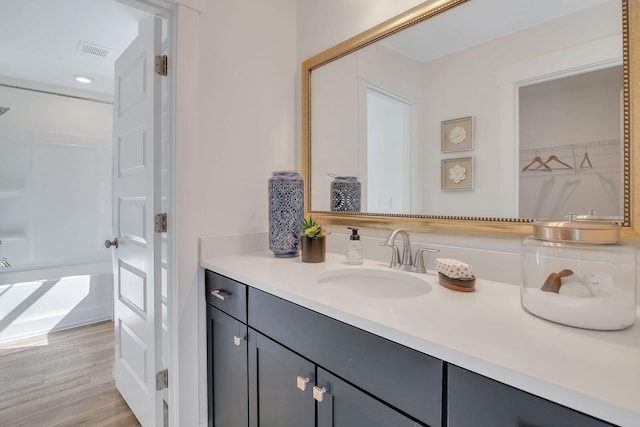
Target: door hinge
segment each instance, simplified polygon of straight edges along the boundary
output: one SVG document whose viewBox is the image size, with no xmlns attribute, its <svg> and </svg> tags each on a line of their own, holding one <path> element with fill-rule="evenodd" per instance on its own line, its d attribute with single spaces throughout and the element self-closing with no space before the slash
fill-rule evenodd
<svg viewBox="0 0 640 427">
<path fill-rule="evenodd" d="M 167 214 L 165 213 L 155 214 L 155 224 L 154 228 L 156 233 L 160 233 L 167 232 Z"/>
<path fill-rule="evenodd" d="M 168 69 L 167 60 L 167 56 L 165 55 L 156 55 L 155 58 L 155 73 L 159 75 L 166 76 L 167 76 Z"/>
<path fill-rule="evenodd" d="M 168 388 L 168 369 L 166 369 L 159 371 L 156 375 L 156 390 L 159 391 Z"/>
</svg>

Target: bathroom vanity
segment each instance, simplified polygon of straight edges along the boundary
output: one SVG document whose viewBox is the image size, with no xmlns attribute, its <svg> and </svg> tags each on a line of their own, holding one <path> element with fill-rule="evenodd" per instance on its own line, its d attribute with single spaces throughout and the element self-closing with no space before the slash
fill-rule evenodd
<svg viewBox="0 0 640 427">
<path fill-rule="evenodd" d="M 639 327 L 611 333 L 582 330 L 559 325 L 532 316 L 520 308 L 518 286 L 480 280 L 474 293 L 460 293 L 439 286 L 434 275 L 401 272 L 423 282 L 425 293 L 371 293 L 347 286 L 342 289 L 315 279 L 332 270 L 360 269 L 389 271 L 385 263 L 365 259 L 364 266 L 346 266 L 344 256 L 329 253 L 325 264 L 306 264 L 297 259 L 276 259 L 267 251 L 217 257 L 203 257 L 207 306 L 209 425 L 220 427 L 234 425 L 262 426 L 277 425 L 308 426 L 514 426 L 527 425 L 568 426 L 639 425 L 640 417 Z"/>
<path fill-rule="evenodd" d="M 215 425 L 238 425 L 232 420 L 241 420 L 248 415 L 251 425 L 293 425 L 290 420 L 297 420 L 296 426 L 316 426 L 315 406 L 317 401 L 319 426 L 348 426 L 381 424 L 391 426 L 414 426 L 414 422 L 400 410 L 429 425 L 440 424 L 442 404 L 442 361 L 369 333 L 207 270 L 206 277 L 208 324 L 211 409 L 210 418 L 216 420 Z M 224 293 L 225 301 L 218 298 L 211 292 Z M 238 373 L 228 379 L 228 372 Z"/>
</svg>

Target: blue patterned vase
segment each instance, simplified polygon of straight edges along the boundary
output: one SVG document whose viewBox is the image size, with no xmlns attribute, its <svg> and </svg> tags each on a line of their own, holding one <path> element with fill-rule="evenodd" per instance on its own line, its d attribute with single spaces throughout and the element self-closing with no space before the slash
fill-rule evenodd
<svg viewBox="0 0 640 427">
<path fill-rule="evenodd" d="M 361 209 L 361 185 L 356 177 L 344 176 L 336 176 L 331 184 L 331 211 L 342 211 L 359 212 Z"/>
<path fill-rule="evenodd" d="M 268 182 L 269 204 L 269 247 L 276 257 L 294 257 L 299 255 L 300 249 L 304 211 L 304 184 L 300 175 L 296 172 L 284 171 L 276 171 Z"/>
</svg>

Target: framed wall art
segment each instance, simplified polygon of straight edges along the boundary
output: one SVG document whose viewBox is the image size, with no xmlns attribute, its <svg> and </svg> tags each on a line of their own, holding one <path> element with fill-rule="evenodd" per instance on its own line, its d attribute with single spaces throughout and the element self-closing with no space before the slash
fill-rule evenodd
<svg viewBox="0 0 640 427">
<path fill-rule="evenodd" d="M 441 190 L 474 190 L 474 161 L 473 157 L 463 157 L 465 158 L 441 159 Z"/>
<path fill-rule="evenodd" d="M 441 148 L 442 152 L 450 152 L 455 151 L 470 150 L 474 148 L 474 118 L 471 116 L 444 121 L 441 124 Z"/>
</svg>

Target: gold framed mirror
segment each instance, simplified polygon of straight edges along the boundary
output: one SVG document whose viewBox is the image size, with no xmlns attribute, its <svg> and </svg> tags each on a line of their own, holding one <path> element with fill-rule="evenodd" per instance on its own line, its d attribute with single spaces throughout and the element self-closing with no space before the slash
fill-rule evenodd
<svg viewBox="0 0 640 427">
<path fill-rule="evenodd" d="M 419 211 L 386 212 L 363 208 L 356 211 L 335 211 L 316 201 L 318 192 L 327 200 L 331 199 L 327 182 L 320 176 L 332 173 L 340 175 L 357 175 L 341 168 L 335 157 L 328 157 L 316 149 L 327 140 L 318 137 L 319 123 L 342 120 L 346 115 L 323 117 L 314 104 L 324 92 L 318 88 L 331 64 L 339 64 L 343 58 L 350 59 L 362 53 L 364 48 L 375 47 L 392 35 L 402 34 L 418 25 L 436 25 L 438 20 L 467 5 L 474 4 L 479 7 L 482 2 L 475 0 L 442 0 L 426 2 L 304 61 L 302 65 L 302 112 L 303 174 L 305 181 L 305 211 L 324 223 L 391 228 L 399 227 L 419 231 L 456 234 L 511 236 L 528 234 L 533 216 L 506 215 L 501 212 L 468 212 L 464 209 L 432 213 Z M 619 211 L 614 218 L 623 225 L 626 234 L 634 234 L 638 227 L 633 214 L 640 182 L 640 176 L 634 173 L 632 166 L 639 141 L 634 138 L 639 119 L 633 115 L 634 99 L 638 99 L 638 72 L 640 63 L 634 53 L 638 48 L 640 0 L 614 0 L 618 8 L 618 14 L 620 45 L 619 62 L 594 59 L 609 66 L 619 66 L 621 74 L 621 89 L 619 109 L 622 125 L 619 131 L 620 166 Z M 483 175 L 491 165 L 481 158 L 482 150 L 486 150 L 487 119 L 478 120 L 477 112 L 461 111 L 457 116 L 451 113 L 452 117 L 432 117 L 433 127 L 438 126 L 438 133 L 420 139 L 419 144 L 437 145 L 438 154 L 430 156 L 437 165 L 429 168 L 439 175 L 447 176 L 446 171 L 440 170 L 440 163 L 447 164 L 449 159 L 476 157 L 474 166 L 476 177 L 474 186 L 464 187 L 467 191 L 450 191 L 451 186 L 441 185 L 440 181 L 429 180 L 429 185 L 445 197 L 452 199 L 458 196 L 483 198 L 481 191 L 499 193 L 495 183 L 487 185 Z M 471 134 L 475 140 L 466 151 L 456 151 L 445 145 L 439 127 L 451 122 L 456 123 L 460 119 L 467 120 L 458 122 L 475 128 Z M 498 149 L 504 163 L 504 158 L 514 160 L 510 173 L 522 170 L 524 159 L 519 159 L 523 151 L 516 148 L 509 148 L 508 144 L 514 145 L 508 136 Z M 584 158 L 592 148 L 572 144 L 573 165 L 586 164 Z M 518 59 L 528 69 L 532 69 L 530 58 L 521 55 Z M 505 93 L 512 96 L 519 86 L 510 84 L 510 91 L 498 95 L 506 99 Z M 551 151 L 544 155 L 545 159 L 554 157 L 568 159 Z M 519 76 L 528 84 L 544 80 Z M 514 68 L 504 67 L 495 74 L 509 74 Z M 506 186 L 507 192 L 519 193 L 512 183 Z M 378 207 L 387 207 L 390 203 L 378 200 Z M 317 161 L 323 157 L 327 163 L 319 167 Z M 585 69 L 584 65 L 573 64 L 573 68 Z M 504 116 L 504 106 L 493 104 L 496 109 L 501 108 Z M 548 59 L 549 55 L 539 54 L 539 58 Z M 415 153 L 411 151 L 406 158 L 412 158 Z M 365 69 L 366 65 L 357 64 L 360 69 Z M 513 125 L 510 131 L 517 129 L 518 125 Z M 604 65 L 598 65 L 597 69 L 604 69 Z M 542 175 L 539 170 L 531 174 Z M 511 200 L 509 210 L 515 204 Z M 359 138 L 357 129 L 353 133 Z M 360 82 L 365 79 L 358 75 Z M 471 200 L 470 205 L 478 205 Z M 555 71 L 550 74 L 563 74 Z M 511 181 L 502 178 L 501 182 Z"/>
</svg>

